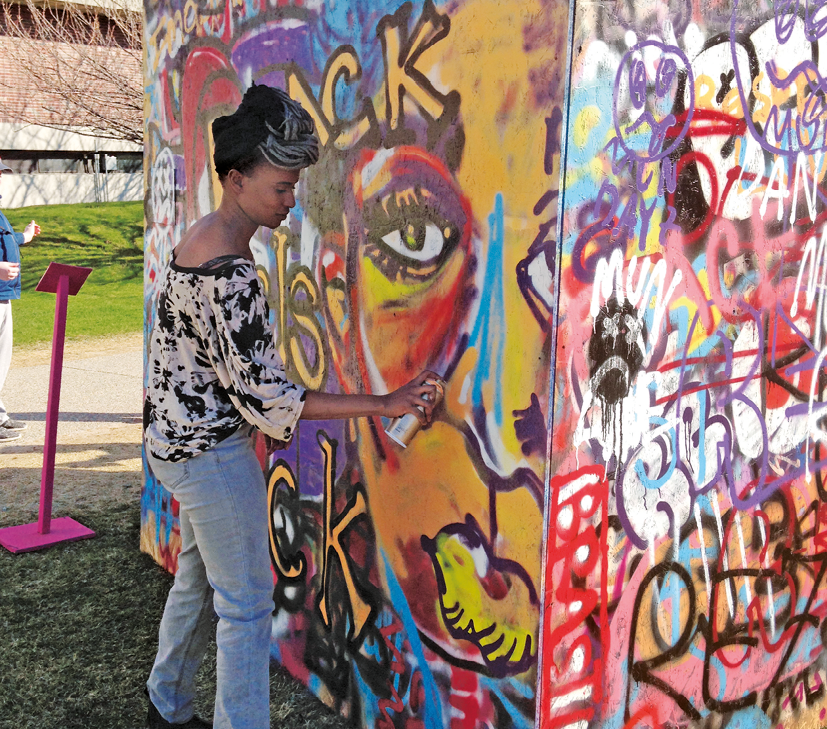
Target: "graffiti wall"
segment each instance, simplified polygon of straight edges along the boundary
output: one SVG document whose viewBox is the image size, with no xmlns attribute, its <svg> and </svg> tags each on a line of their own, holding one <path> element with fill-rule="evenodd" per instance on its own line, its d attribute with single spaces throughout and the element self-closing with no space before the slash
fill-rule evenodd
<svg viewBox="0 0 827 729">
<path fill-rule="evenodd" d="M 572 28 L 572 60 L 564 132 L 557 330 L 540 697 L 542 727 L 822 727 L 827 725 L 825 702 L 827 619 L 827 492 L 825 488 L 825 297 L 827 239 L 825 193 L 827 28 L 824 2 L 654 0 L 623 3 L 577 3 Z"/>
<path fill-rule="evenodd" d="M 403 450 L 386 437 L 381 419 L 301 424 L 291 446 L 266 463 L 276 607 L 271 655 L 356 726 L 418 728 L 531 727 L 535 722 L 553 317 L 553 281 L 569 5 L 553 0 L 415 0 L 146 0 L 146 327 L 152 327 L 155 292 L 172 248 L 190 224 L 216 207 L 222 192 L 210 167 L 212 119 L 233 110 L 252 81 L 283 87 L 312 113 L 323 149 L 319 164 L 304 173 L 297 191 L 299 204 L 280 229 L 259 231 L 252 244 L 270 304 L 276 341 L 292 378 L 310 388 L 334 392 L 382 393 L 399 386 L 426 367 L 445 375 L 447 392 L 433 424 Z M 176 503 L 147 470 L 142 498 L 142 548 L 172 571 L 180 544 Z"/>
</svg>

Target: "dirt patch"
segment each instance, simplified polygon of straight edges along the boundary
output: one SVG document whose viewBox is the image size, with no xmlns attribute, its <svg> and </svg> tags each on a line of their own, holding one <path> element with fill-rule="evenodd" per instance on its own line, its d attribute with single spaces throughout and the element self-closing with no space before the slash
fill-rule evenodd
<svg viewBox="0 0 827 729">
<path fill-rule="evenodd" d="M 57 449 L 54 478 L 53 516 L 61 516 L 66 509 L 87 506 L 96 508 L 123 503 L 139 503 L 142 478 L 141 443 L 141 423 L 108 425 L 86 431 L 82 435 L 61 439 Z M 11 453 L 12 447 L 6 447 L 2 455 L 3 465 L 0 475 L 0 521 L 4 524 L 33 521 L 38 516 L 43 457 L 42 445 L 20 445 Z"/>
<path fill-rule="evenodd" d="M 90 370 L 88 376 L 92 384 L 79 395 L 81 388 L 70 391 L 71 376 L 88 365 L 81 360 L 131 353 L 132 363 L 143 346 L 142 334 L 106 338 L 69 340 L 66 344 L 65 363 L 76 363 L 65 370 L 55 464 L 53 503 L 53 516 L 62 516 L 69 510 L 76 514 L 85 507 L 98 508 L 126 503 L 138 505 L 142 480 L 140 399 L 141 395 L 140 358 L 130 369 L 135 372 L 128 377 L 108 376 Z M 0 527 L 37 520 L 40 496 L 45 428 L 45 398 L 25 408 L 29 427 L 20 439 L 0 447 Z M 17 385 L 4 392 L 4 401 L 20 399 L 20 384 L 31 373 L 31 388 L 43 386 L 51 356 L 51 347 L 37 346 L 15 348 L 10 379 Z M 130 394 L 128 402 L 122 401 L 126 388 Z M 13 415 L 24 409 L 15 403 Z"/>
<path fill-rule="evenodd" d="M 94 357 L 126 351 L 140 350 L 143 346 L 143 333 L 106 337 L 71 338 L 66 340 L 64 347 L 64 361 Z M 39 343 L 25 346 L 15 346 L 12 367 L 18 368 L 47 364 L 51 363 L 52 343 Z"/>
</svg>

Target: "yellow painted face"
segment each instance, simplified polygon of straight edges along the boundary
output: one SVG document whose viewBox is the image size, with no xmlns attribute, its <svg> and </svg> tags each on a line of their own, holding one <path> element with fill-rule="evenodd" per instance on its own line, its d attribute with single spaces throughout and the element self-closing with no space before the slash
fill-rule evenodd
<svg viewBox="0 0 827 729">
<path fill-rule="evenodd" d="M 333 359 L 347 390 L 382 393 L 399 387 L 427 367 L 447 377 L 445 399 L 431 428 L 420 432 L 405 451 L 386 438 L 379 422 L 358 421 L 356 441 L 376 533 L 421 629 L 464 660 L 487 661 L 481 644 L 463 639 L 440 619 L 437 568 L 445 555 L 432 562 L 419 543 L 471 515 L 480 528 L 480 536 L 497 554 L 523 566 L 533 589 L 539 590 L 548 387 L 550 272 L 557 165 L 548 140 L 553 101 L 539 94 L 536 80 L 551 61 L 545 41 L 526 53 L 525 37 L 546 11 L 538 5 L 473 2 L 450 16 L 450 35 L 424 52 L 416 65 L 442 90 L 459 93 L 459 129 L 451 144 L 408 143 L 363 152 L 347 178 L 343 234 L 321 230 L 320 278 Z M 490 616 L 504 630 L 536 636 L 538 608 L 512 583 L 499 604 L 509 618 Z M 453 589 L 480 606 L 483 577 L 471 574 Z M 524 33 L 502 34 L 502 27 L 522 28 Z"/>
</svg>

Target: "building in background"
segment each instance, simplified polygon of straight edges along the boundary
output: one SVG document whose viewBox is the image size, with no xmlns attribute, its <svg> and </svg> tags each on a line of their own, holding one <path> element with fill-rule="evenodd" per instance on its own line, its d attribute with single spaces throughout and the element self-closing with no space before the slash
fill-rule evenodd
<svg viewBox="0 0 827 729">
<path fill-rule="evenodd" d="M 41 204 L 138 200 L 142 195 L 141 7 L 130 0 L 88 0 L 82 3 L 29 2 L 0 2 L 0 157 L 19 174 L 3 179 L 3 207 L 17 207 Z"/>
</svg>

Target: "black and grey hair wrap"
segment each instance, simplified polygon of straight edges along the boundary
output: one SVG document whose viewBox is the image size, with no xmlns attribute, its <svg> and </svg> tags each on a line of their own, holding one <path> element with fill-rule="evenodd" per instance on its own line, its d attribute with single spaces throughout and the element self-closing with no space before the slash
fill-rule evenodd
<svg viewBox="0 0 827 729">
<path fill-rule="evenodd" d="M 260 158 L 259 154 L 271 164 L 281 168 L 293 170 L 305 168 L 315 163 L 319 155 L 318 141 L 314 133 L 314 123 L 308 112 L 281 89 L 253 84 L 245 94 L 239 107 L 233 114 L 215 119 L 212 126 L 215 149 L 214 154 L 214 165 L 220 178 L 234 168 L 243 171 Z"/>
<path fill-rule="evenodd" d="M 268 161 L 275 166 L 290 169 L 300 169 L 315 163 L 319 157 L 318 142 L 314 133 L 314 125 L 312 120 L 302 107 L 291 100 L 304 117 L 286 116 L 280 127 L 276 130 L 269 122 L 265 122 L 268 132 L 266 139 L 257 146 Z"/>
</svg>

